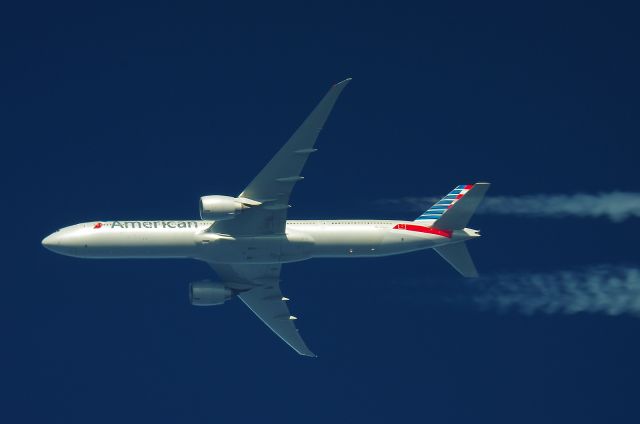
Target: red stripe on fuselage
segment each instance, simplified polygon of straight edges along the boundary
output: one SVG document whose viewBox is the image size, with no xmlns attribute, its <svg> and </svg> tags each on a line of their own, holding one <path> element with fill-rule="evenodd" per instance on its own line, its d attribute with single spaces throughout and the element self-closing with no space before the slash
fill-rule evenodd
<svg viewBox="0 0 640 424">
<path fill-rule="evenodd" d="M 392 228 L 395 229 L 401 229 L 411 231 L 426 233 L 438 235 L 443 237 L 452 238 L 452 230 L 446 230 L 438 229 L 430 227 L 426 227 L 418 225 L 408 224 L 398 224 Z"/>
</svg>

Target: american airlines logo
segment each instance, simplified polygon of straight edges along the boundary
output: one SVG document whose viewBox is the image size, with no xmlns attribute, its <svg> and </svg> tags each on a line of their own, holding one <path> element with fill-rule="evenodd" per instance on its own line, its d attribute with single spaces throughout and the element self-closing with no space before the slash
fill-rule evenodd
<svg viewBox="0 0 640 424">
<path fill-rule="evenodd" d="M 125 229 L 132 228 L 144 228 L 148 229 L 159 228 L 168 228 L 172 229 L 179 228 L 197 228 L 199 224 L 199 221 L 116 221 L 109 223 L 103 223 L 99 222 L 94 225 L 93 229 L 99 229 L 103 227 L 112 228 L 121 228 Z"/>
</svg>

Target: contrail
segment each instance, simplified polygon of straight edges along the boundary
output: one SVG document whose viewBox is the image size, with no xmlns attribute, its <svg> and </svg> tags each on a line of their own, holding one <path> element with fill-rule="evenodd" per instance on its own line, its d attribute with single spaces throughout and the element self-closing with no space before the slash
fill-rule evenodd
<svg viewBox="0 0 640 424">
<path fill-rule="evenodd" d="M 469 284 L 471 302 L 483 310 L 514 311 L 526 314 L 554 314 L 597 313 L 609 315 L 632 315 L 640 317 L 640 268 L 628 266 L 601 265 L 575 270 L 564 270 L 552 272 L 498 274 L 484 278 L 477 282 Z"/>
<path fill-rule="evenodd" d="M 514 312 L 527 315 L 542 314 L 560 314 L 567 315 L 579 313 L 603 314 L 611 316 L 624 315 L 640 317 L 640 267 L 604 264 L 576 269 L 568 269 L 545 272 L 516 272 L 489 274 L 478 279 L 471 280 L 463 285 L 453 284 L 449 281 L 414 279 L 396 281 L 396 287 L 403 292 L 397 297 L 403 302 L 416 302 L 421 305 L 428 304 L 432 307 L 451 306 L 499 312 Z"/>
<path fill-rule="evenodd" d="M 476 213 L 482 214 L 503 215 L 512 215 L 530 217 L 560 218 L 564 217 L 607 218 L 614 222 L 618 223 L 630 218 L 640 218 L 640 193 L 615 191 L 610 193 L 587 194 L 580 193 L 574 194 L 537 194 L 518 196 L 486 196 Z M 390 206 L 397 210 L 424 211 L 440 198 L 432 197 L 405 197 L 396 199 L 382 199 L 376 202 L 380 206 Z"/>
</svg>

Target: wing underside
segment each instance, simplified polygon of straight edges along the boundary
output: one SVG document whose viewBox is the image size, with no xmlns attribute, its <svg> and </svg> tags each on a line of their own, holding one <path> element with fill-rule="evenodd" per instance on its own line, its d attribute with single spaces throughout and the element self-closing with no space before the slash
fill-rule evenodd
<svg viewBox="0 0 640 424">
<path fill-rule="evenodd" d="M 282 295 L 280 288 L 280 264 L 257 264 L 253 265 L 233 264 L 215 264 L 210 264 L 226 285 L 238 292 L 238 296 L 249 308 L 259 318 L 278 336 L 299 354 L 313 357 L 317 356 L 306 346 L 294 323 L 296 318 L 292 316 L 286 303 L 288 299 Z"/>
<path fill-rule="evenodd" d="M 263 203 L 258 207 L 248 209 L 233 219 L 214 223 L 210 231 L 238 236 L 253 235 L 283 234 L 285 230 L 287 214 L 291 192 L 296 183 L 302 180 L 301 172 L 310 154 L 316 151 L 314 147 L 319 134 L 323 127 L 340 94 L 351 79 L 347 79 L 333 86 L 285 144 L 243 191 L 238 197 L 248 198 Z"/>
</svg>

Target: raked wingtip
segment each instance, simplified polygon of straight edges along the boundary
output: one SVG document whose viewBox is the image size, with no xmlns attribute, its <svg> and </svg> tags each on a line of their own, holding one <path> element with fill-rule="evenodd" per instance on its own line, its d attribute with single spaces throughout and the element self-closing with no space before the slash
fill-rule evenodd
<svg viewBox="0 0 640 424">
<path fill-rule="evenodd" d="M 343 86 L 349 83 L 352 79 L 353 78 L 349 77 L 333 85 L 333 87 Z"/>
</svg>

